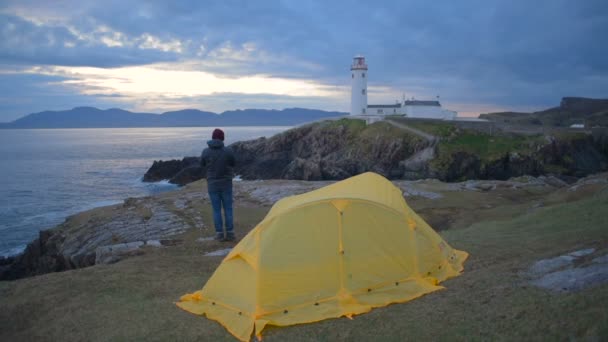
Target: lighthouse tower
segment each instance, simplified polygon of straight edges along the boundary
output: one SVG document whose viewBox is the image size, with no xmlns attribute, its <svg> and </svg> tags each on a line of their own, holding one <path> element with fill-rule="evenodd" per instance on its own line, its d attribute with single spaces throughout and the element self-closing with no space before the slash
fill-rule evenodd
<svg viewBox="0 0 608 342">
<path fill-rule="evenodd" d="M 367 72 L 368 68 L 363 56 L 358 55 L 354 57 L 351 67 L 351 82 L 352 86 L 351 95 L 351 115 L 365 115 L 367 107 Z"/>
</svg>

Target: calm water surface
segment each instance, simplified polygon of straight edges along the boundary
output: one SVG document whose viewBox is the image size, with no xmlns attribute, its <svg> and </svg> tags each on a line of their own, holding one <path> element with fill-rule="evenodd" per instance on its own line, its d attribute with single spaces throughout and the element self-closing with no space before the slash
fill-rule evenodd
<svg viewBox="0 0 608 342">
<path fill-rule="evenodd" d="M 154 160 L 179 159 L 185 156 L 199 156 L 214 128 L 199 127 L 195 128 L 135 128 L 113 129 L 56 129 L 0 130 L 0 255 L 11 255 L 22 251 L 26 244 L 35 238 L 40 230 L 50 228 L 62 222 L 67 216 L 95 207 L 119 203 L 128 197 L 138 197 L 175 189 L 174 185 L 165 182 L 153 183 L 142 183 L 141 178 Z M 227 145 L 236 141 L 272 135 L 285 130 L 290 127 L 225 127 Z"/>
</svg>

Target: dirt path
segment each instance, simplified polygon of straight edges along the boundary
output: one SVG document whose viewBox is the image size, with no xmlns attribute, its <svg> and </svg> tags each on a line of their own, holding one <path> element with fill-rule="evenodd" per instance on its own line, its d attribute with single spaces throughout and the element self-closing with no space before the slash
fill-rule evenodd
<svg viewBox="0 0 608 342">
<path fill-rule="evenodd" d="M 388 119 L 384 121 L 396 127 L 403 129 L 421 137 L 425 138 L 428 141 L 433 145 L 439 140 L 438 137 L 435 136 L 422 131 L 403 124 Z"/>
<path fill-rule="evenodd" d="M 398 128 L 405 130 L 409 132 L 425 139 L 428 141 L 429 145 L 416 153 L 406 160 L 406 164 L 410 166 L 410 168 L 419 169 L 423 168 L 426 163 L 431 160 L 435 157 L 435 147 L 439 140 L 439 138 L 435 136 L 422 131 L 394 121 L 388 119 L 384 121 Z"/>
</svg>

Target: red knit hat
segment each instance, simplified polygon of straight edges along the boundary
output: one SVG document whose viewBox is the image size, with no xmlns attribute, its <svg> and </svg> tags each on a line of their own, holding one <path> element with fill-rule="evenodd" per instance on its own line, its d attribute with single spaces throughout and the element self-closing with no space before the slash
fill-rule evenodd
<svg viewBox="0 0 608 342">
<path fill-rule="evenodd" d="M 212 135 L 212 139 L 214 139 L 224 141 L 224 133 L 221 129 L 217 129 L 217 128 L 213 131 Z"/>
</svg>

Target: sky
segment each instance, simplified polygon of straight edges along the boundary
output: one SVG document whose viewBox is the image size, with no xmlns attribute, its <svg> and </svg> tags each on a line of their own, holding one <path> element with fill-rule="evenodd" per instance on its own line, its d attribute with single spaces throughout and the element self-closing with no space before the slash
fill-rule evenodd
<svg viewBox="0 0 608 342">
<path fill-rule="evenodd" d="M 79 106 L 94 106 L 102 109 L 116 107 L 134 111 L 155 113 L 188 108 L 220 112 L 227 110 L 251 108 L 278 109 L 296 107 L 350 111 L 350 65 L 355 54 L 365 55 L 368 65 L 369 104 L 393 103 L 403 97 L 425 100 L 439 98 L 443 106 L 467 117 L 494 111 L 532 111 L 557 106 L 563 96 L 608 97 L 608 0 L 508 0 L 448 0 L 341 1 L 313 0 L 250 1 L 220 0 L 162 1 L 4 0 L 0 3 L 0 122 L 9 122 L 30 113 L 46 110 L 64 110 Z"/>
</svg>

